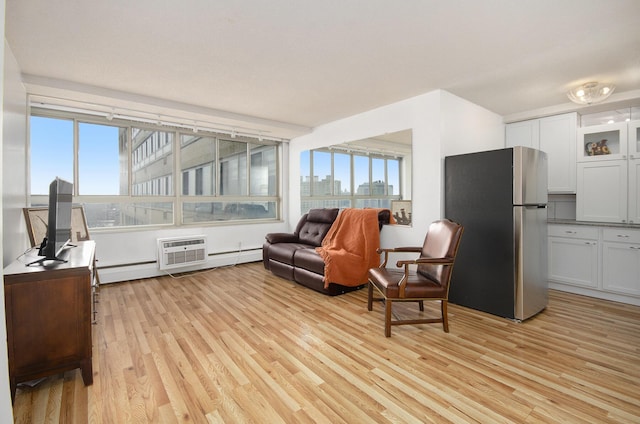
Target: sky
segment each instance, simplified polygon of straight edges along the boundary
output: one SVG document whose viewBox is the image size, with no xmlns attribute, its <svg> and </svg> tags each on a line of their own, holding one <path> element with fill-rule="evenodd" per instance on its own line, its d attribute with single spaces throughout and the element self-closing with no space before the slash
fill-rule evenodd
<svg viewBox="0 0 640 424">
<path fill-rule="evenodd" d="M 73 121 L 32 116 L 30 124 L 31 140 L 31 194 L 48 194 L 48 186 L 53 179 L 59 177 L 73 183 L 74 179 L 73 156 Z M 118 140 L 118 127 L 85 123 L 79 123 L 79 157 L 78 161 L 79 183 L 76 193 L 87 195 L 119 195 L 119 165 Z"/>
</svg>

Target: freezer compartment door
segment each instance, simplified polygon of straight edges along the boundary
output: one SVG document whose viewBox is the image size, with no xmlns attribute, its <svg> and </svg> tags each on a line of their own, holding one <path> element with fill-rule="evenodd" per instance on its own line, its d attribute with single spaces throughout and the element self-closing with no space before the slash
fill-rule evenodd
<svg viewBox="0 0 640 424">
<path fill-rule="evenodd" d="M 513 164 L 514 180 L 513 205 L 527 205 L 548 204 L 548 170 L 547 157 L 546 153 L 539 150 L 525 147 L 513 147 Z"/>
<path fill-rule="evenodd" d="M 547 213 L 546 206 L 519 206 L 514 208 L 515 256 L 515 319 L 524 320 L 531 317 L 547 307 L 548 301 L 547 229 Z"/>
</svg>

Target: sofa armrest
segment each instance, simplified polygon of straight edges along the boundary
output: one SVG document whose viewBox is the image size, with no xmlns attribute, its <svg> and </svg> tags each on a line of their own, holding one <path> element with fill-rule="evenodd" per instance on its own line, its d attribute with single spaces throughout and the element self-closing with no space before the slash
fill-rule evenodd
<svg viewBox="0 0 640 424">
<path fill-rule="evenodd" d="M 279 243 L 295 243 L 299 242 L 299 238 L 296 234 L 288 233 L 268 233 L 265 237 L 266 241 L 272 244 Z"/>
</svg>

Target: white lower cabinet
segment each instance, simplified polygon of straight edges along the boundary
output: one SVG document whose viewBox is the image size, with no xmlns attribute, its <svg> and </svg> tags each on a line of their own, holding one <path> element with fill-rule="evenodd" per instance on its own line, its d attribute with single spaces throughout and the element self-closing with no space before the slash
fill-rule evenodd
<svg viewBox="0 0 640 424">
<path fill-rule="evenodd" d="M 548 273 L 551 288 L 622 302 L 640 305 L 640 229 L 617 227 L 578 225 L 550 224 L 548 230 Z"/>
<path fill-rule="evenodd" d="M 598 228 L 583 226 L 568 226 L 550 225 L 548 235 L 548 248 L 549 280 L 590 288 L 598 289 L 598 260 L 599 256 L 598 243 Z"/>
<path fill-rule="evenodd" d="M 640 230 L 620 229 L 603 228 L 602 275 L 602 289 L 623 294 L 640 295 Z"/>
</svg>

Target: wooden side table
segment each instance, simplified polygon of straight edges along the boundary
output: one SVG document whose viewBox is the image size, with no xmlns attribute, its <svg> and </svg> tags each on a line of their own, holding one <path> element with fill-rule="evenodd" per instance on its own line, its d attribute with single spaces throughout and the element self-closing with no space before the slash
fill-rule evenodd
<svg viewBox="0 0 640 424">
<path fill-rule="evenodd" d="M 4 283 L 10 383 L 11 393 L 14 399 L 17 384 L 74 369 L 80 368 L 85 385 L 92 385 L 92 284 L 95 278 L 95 241 L 74 242 L 74 247 L 67 247 L 60 256 L 68 262 L 56 262 L 27 266 L 28 256 L 13 262 L 4 269 Z"/>
</svg>

